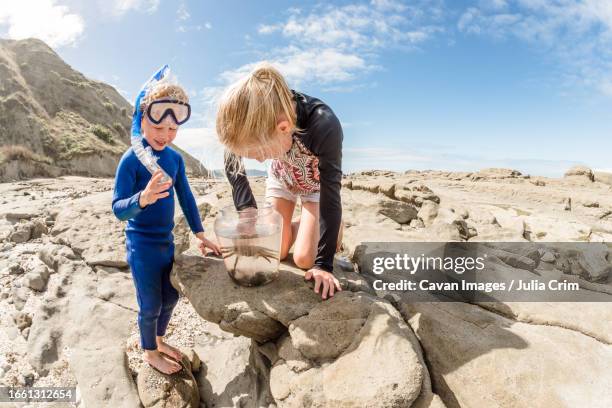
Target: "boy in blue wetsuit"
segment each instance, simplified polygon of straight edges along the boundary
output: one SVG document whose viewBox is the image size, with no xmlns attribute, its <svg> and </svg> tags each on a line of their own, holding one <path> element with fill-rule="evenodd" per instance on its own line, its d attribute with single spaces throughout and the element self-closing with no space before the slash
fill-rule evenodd
<svg viewBox="0 0 612 408">
<path fill-rule="evenodd" d="M 179 125 L 183 124 L 190 116 L 187 93 L 178 85 L 160 84 L 151 88 L 143 98 L 139 96 L 135 109 L 135 119 L 142 117 L 140 124 L 145 136 L 136 142 L 152 147 L 159 169 L 152 174 L 139 159 L 138 146 L 130 148 L 122 157 L 117 169 L 112 206 L 114 214 L 121 220 L 128 220 L 125 232 L 126 236 L 127 258 L 135 284 L 139 308 L 138 319 L 142 347 L 144 351 L 142 359 L 163 373 L 171 374 L 180 370 L 181 366 L 177 363 L 182 357 L 179 350 L 162 341 L 173 310 L 178 300 L 178 293 L 171 284 L 169 278 L 174 259 L 173 222 L 176 196 L 192 231 L 200 241 L 199 246 L 203 254 L 208 247 L 219 255 L 219 246 L 204 237 L 204 231 L 196 203 L 186 176 L 184 159 L 168 145 L 175 139 Z"/>
</svg>

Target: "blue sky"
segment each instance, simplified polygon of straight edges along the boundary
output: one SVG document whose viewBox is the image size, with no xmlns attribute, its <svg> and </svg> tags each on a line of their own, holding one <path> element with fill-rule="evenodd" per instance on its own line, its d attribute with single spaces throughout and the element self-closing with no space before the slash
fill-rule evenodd
<svg viewBox="0 0 612 408">
<path fill-rule="evenodd" d="M 183 86 L 191 93 L 194 117 L 180 132 L 176 142 L 213 169 L 221 166 L 222 151 L 214 134 L 214 101 L 225 86 L 263 59 L 273 62 L 283 71 L 292 87 L 325 100 L 339 116 L 344 128 L 344 172 L 373 168 L 400 170 L 412 169 L 475 170 L 486 167 L 510 167 L 534 175 L 559 176 L 573 164 L 584 164 L 596 169 L 612 169 L 612 2 L 605 0 L 472 0 L 468 1 L 434 0 L 401 1 L 391 0 L 320 2 L 279 1 L 59 0 L 21 0 L 0 5 L 0 36 L 6 38 L 38 37 L 48 42 L 70 65 L 92 78 L 113 84 L 130 102 L 142 83 L 159 66 L 168 62 Z"/>
</svg>

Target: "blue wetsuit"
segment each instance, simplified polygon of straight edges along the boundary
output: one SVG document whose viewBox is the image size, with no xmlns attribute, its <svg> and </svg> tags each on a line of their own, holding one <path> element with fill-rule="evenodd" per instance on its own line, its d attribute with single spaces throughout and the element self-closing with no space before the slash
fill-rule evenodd
<svg viewBox="0 0 612 408">
<path fill-rule="evenodd" d="M 122 157 L 117 168 L 112 206 L 114 213 L 119 220 L 128 221 L 125 231 L 126 236 L 127 258 L 135 284 L 139 308 L 138 319 L 142 349 L 153 350 L 157 348 L 156 336 L 164 336 L 174 307 L 178 300 L 178 293 L 171 284 L 169 278 L 174 259 L 174 243 L 172 231 L 174 226 L 175 194 L 193 233 L 204 231 L 197 206 L 186 177 L 184 159 L 169 146 L 160 151 L 154 151 L 155 156 L 159 157 L 158 164 L 173 178 L 173 188 L 168 189 L 169 195 L 144 208 L 140 208 L 139 201 L 140 195 L 152 177 L 148 170 L 142 165 L 131 147 Z M 143 138 L 143 145 L 148 146 L 147 141 Z"/>
</svg>

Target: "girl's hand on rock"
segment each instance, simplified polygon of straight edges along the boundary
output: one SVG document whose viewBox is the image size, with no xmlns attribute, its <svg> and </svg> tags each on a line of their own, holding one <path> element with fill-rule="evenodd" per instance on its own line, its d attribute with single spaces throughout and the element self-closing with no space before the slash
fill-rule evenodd
<svg viewBox="0 0 612 408">
<path fill-rule="evenodd" d="M 343 291 L 338 280 L 332 273 L 316 268 L 312 268 L 305 273 L 305 279 L 308 280 L 314 279 L 315 283 L 314 290 L 315 293 L 318 293 L 322 285 L 323 289 L 321 293 L 322 299 L 327 299 L 327 296 L 333 297 L 335 291 Z"/>
<path fill-rule="evenodd" d="M 162 170 L 157 170 L 153 175 L 144 190 L 140 193 L 139 204 L 142 209 L 147 206 L 155 203 L 159 199 L 167 197 L 169 194 L 168 190 L 172 184 L 171 180 L 165 183 L 160 183 L 163 176 Z"/>
<path fill-rule="evenodd" d="M 203 255 L 206 255 L 206 248 L 207 248 L 211 249 L 214 254 L 219 256 L 221 253 L 219 246 L 215 243 L 211 241 L 206 238 L 205 237 L 203 232 L 201 232 L 196 234 L 196 236 L 200 241 L 198 245 L 198 246 L 200 250 Z"/>
</svg>

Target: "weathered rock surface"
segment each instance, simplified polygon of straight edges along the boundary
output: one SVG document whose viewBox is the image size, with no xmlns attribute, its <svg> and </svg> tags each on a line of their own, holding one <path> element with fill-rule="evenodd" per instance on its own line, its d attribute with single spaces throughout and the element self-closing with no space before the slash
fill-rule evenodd
<svg viewBox="0 0 612 408">
<path fill-rule="evenodd" d="M 595 181 L 594 175 L 591 169 L 585 166 L 578 165 L 571 168 L 564 174 L 565 177 L 572 178 L 583 178 L 591 182 Z"/>
<path fill-rule="evenodd" d="M 599 172 L 595 171 L 594 173 L 595 181 L 596 181 L 607 184 L 612 186 L 612 173 L 606 172 Z"/>
<path fill-rule="evenodd" d="M 344 253 L 359 265 L 360 274 L 335 270 L 346 290 L 323 303 L 297 270 L 285 265 L 278 281 L 263 288 L 235 288 L 217 259 L 179 254 L 195 242 L 178 212 L 175 232 L 178 264 L 185 293 L 201 316 L 226 330 L 198 332 L 194 347 L 202 365 L 189 384 L 199 390 L 201 406 L 271 407 L 276 406 L 372 406 L 453 407 L 610 406 L 609 376 L 612 318 L 606 297 L 612 296 L 609 255 L 602 246 L 586 257 L 553 249 L 515 253 L 503 245 L 496 250 L 495 271 L 512 270 L 526 279 L 531 276 L 555 277 L 577 283 L 603 301 L 592 303 L 482 302 L 476 305 L 453 303 L 412 303 L 368 287 L 368 267 L 358 257 L 376 248 L 363 242 L 383 241 L 557 241 L 612 242 L 612 192 L 596 173 L 594 183 L 584 174 L 559 179 L 533 178 L 512 171 L 489 170 L 476 173 L 430 172 L 363 172 L 343 179 Z M 0 185 L 0 282 L 0 377 L 11 385 L 78 385 L 80 403 L 86 406 L 138 406 L 140 402 L 132 361 L 139 352 L 125 340 L 135 336 L 136 299 L 124 252 L 123 228 L 110 211 L 112 181 L 70 177 Z M 209 232 L 216 209 L 230 203 L 231 195 L 224 184 L 197 201 Z M 193 315 L 192 323 L 169 329 L 186 337 L 200 319 Z M 45 285 L 25 284 L 28 274 L 46 275 Z M 208 180 L 192 185 L 199 195 L 209 192 Z M 17 230 L 27 231 L 16 243 L 8 237 Z M 571 196 L 571 211 L 565 211 L 562 203 Z M 261 194 L 263 184 L 254 180 L 255 194 Z M 395 214 L 384 208 L 409 209 Z M 409 223 L 398 222 L 408 212 Z"/>
<path fill-rule="evenodd" d="M 472 175 L 472 180 L 478 180 L 483 178 L 488 179 L 496 179 L 515 178 L 523 176 L 520 171 L 514 169 L 502 168 L 486 168 L 480 170 Z"/>
<path fill-rule="evenodd" d="M 140 407 L 140 401 L 136 387 L 129 371 L 125 350 L 118 345 L 109 347 L 88 349 L 81 348 L 75 349 L 70 359 L 70 366 L 77 380 L 83 399 L 87 405 L 99 406 L 99 404 L 116 407 Z"/>
<path fill-rule="evenodd" d="M 278 279 L 263 287 L 246 288 L 235 285 L 228 277 L 221 260 L 184 255 L 177 259 L 172 276 L 173 284 L 185 295 L 204 318 L 217 323 L 225 330 L 252 338 L 261 343 L 275 342 L 276 349 L 287 350 L 273 363 L 270 373 L 270 388 L 277 405 L 290 407 L 339 405 L 344 406 L 409 406 L 419 395 L 424 374 L 419 358 L 409 339 L 410 331 L 395 309 L 385 301 L 363 292 L 342 291 L 325 303 L 303 281 L 303 272 L 283 264 Z M 302 356 L 303 370 L 296 374 L 282 356 Z"/>
<path fill-rule="evenodd" d="M 110 204 L 108 200 L 108 193 L 100 193 L 95 196 L 75 201 L 74 205 L 68 207 L 58 213 L 51 234 L 58 238 L 66 241 L 74 251 L 85 259 L 92 266 L 96 265 L 127 268 L 127 262 L 125 256 L 125 247 L 124 224 L 115 218 L 110 211 Z M 92 200 L 99 199 L 99 204 L 93 204 Z M 96 231 L 96 234 L 91 234 L 92 230 Z M 102 236 L 106 238 L 100 240 Z"/>
<path fill-rule="evenodd" d="M 559 327 L 527 324 L 492 314 L 474 305 L 462 303 L 425 303 L 400 301 L 402 314 L 407 318 L 423 346 L 435 388 L 448 407 L 472 406 L 476 407 L 495 406 L 529 407 L 538 406 L 554 406 L 558 407 L 585 406 L 602 407 L 612 400 L 612 391 L 609 386 L 612 379 L 608 368 L 612 357 L 612 347 L 581 333 Z M 481 387 L 486 383 L 486 391 Z"/>
<path fill-rule="evenodd" d="M 201 344 L 196 345 L 196 352 L 202 359 L 202 366 L 196 377 L 199 387 L 201 401 L 208 407 L 272 407 L 276 406 L 270 390 L 269 378 L 270 364 L 270 358 L 262 352 L 270 344 L 274 345 L 273 353 L 276 351 L 274 343 L 266 343 L 261 347 L 254 341 L 244 336 L 234 337 L 232 334 L 219 330 Z"/>
</svg>

